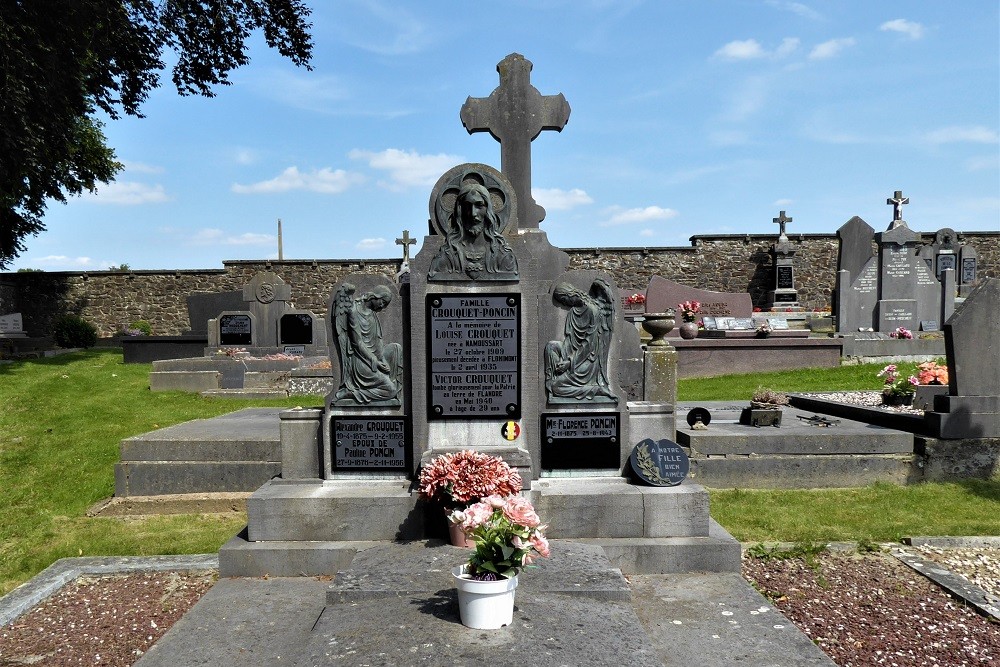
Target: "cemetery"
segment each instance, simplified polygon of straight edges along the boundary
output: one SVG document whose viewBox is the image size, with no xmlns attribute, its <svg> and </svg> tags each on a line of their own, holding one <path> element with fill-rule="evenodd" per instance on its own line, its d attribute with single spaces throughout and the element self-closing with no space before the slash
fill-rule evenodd
<svg viewBox="0 0 1000 667">
<path fill-rule="evenodd" d="M 902 211 L 908 200 L 899 190 L 887 199 L 893 218 L 883 233 L 854 216 L 836 232 L 836 266 L 820 288 L 806 280 L 808 244 L 787 229 L 794 219 L 780 210 L 777 236 L 757 248 L 756 278 L 728 285 L 698 281 L 626 250 L 558 249 L 540 226 L 547 212 L 531 196 L 531 143 L 542 131 L 562 131 L 572 112 L 563 94 L 542 94 L 530 84 L 531 62 L 513 53 L 499 64 L 500 83 L 490 96 L 468 98 L 459 115 L 467 132 L 489 132 L 501 145 L 501 167 L 466 162 L 444 171 L 429 194 L 428 233 L 411 259 L 409 229 L 402 233 L 403 262 L 344 261 L 321 279 L 318 265 L 252 264 L 221 273 L 211 289 L 173 289 L 183 301 L 168 328 L 154 318 L 155 335 L 118 337 L 125 363 L 150 363 L 149 390 L 247 397 L 323 396 L 322 405 L 245 409 L 125 438 L 115 468 L 115 500 L 131 508 L 150 498 L 165 505 L 198 495 L 245 502 L 247 525 L 218 552 L 221 581 L 191 618 L 144 655 L 141 665 L 231 663 L 230 646 L 207 635 L 275 619 L 292 660 L 315 660 L 338 636 L 371 634 L 390 611 L 411 642 L 441 643 L 440 665 L 465 659 L 469 639 L 455 621 L 442 630 L 433 620 L 454 619 L 456 585 L 462 624 L 493 629 L 519 622 L 511 645 L 526 653 L 554 634 L 579 636 L 579 651 L 614 651 L 605 644 L 637 646 L 629 664 L 660 664 L 633 609 L 629 576 L 670 575 L 676 588 L 653 597 L 677 599 L 692 591 L 723 606 L 766 603 L 740 579 L 741 544 L 710 516 L 709 489 L 817 489 L 993 478 L 1000 472 L 1000 289 L 996 249 L 981 250 L 1000 234 L 911 231 Z M 922 362 L 946 358 L 947 381 L 909 397 L 919 411 L 857 406 L 819 392 L 790 394 L 787 406 L 678 401 L 677 378 L 840 366 L 846 361 Z M 539 621 L 469 621 L 463 591 L 470 574 L 507 563 L 491 580 L 513 604 L 520 562 L 482 557 L 485 519 L 472 516 L 480 503 L 508 530 L 521 531 L 511 547 L 542 559 L 517 592 L 517 613 Z M 421 487 L 422 473 L 471 450 L 502 460 L 513 500 L 484 492 L 450 507 Z M 51 314 L 27 302 L 29 278 L 5 282 L 0 301 L 0 341 L 13 357 Z M 743 640 L 795 656 L 797 664 L 833 664 L 806 637 L 748 621 Z M 360 641 L 362 656 L 402 660 L 400 632 L 388 627 L 386 637 Z M 263 590 L 275 609 L 252 617 Z M 694 645 L 682 647 L 689 657 L 715 650 Z M 461 529 L 447 546 L 448 518 Z"/>
</svg>

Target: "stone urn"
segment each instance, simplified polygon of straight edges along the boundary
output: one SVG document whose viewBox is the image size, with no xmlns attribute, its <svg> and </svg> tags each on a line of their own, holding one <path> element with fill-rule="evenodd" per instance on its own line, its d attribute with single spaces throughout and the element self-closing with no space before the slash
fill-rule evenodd
<svg viewBox="0 0 1000 667">
<path fill-rule="evenodd" d="M 687 340 L 692 340 L 696 338 L 698 334 L 699 328 L 697 323 L 693 321 L 684 321 L 678 328 L 681 338 Z"/>
<path fill-rule="evenodd" d="M 668 310 L 667 312 L 661 313 L 644 313 L 643 318 L 642 327 L 650 334 L 651 340 L 648 345 L 653 346 L 667 346 L 670 344 L 665 340 L 665 336 L 675 327 L 675 314 L 673 310 Z"/>
</svg>

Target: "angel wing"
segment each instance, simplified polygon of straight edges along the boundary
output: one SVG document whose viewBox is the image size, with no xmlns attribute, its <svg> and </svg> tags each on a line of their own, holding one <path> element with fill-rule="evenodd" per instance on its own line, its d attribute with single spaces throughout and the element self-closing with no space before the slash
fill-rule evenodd
<svg viewBox="0 0 1000 667">
<path fill-rule="evenodd" d="M 357 290 L 356 286 L 350 283 L 345 283 L 335 292 L 333 307 L 333 326 L 341 372 L 341 385 L 345 374 L 345 364 L 350 352 L 350 342 L 347 331 L 349 314 L 354 304 L 353 296 Z"/>
<path fill-rule="evenodd" d="M 597 279 L 592 284 L 589 291 L 589 296 L 601 305 L 602 323 L 602 327 L 609 331 L 613 329 L 616 318 L 616 299 L 609 284 L 602 279 Z"/>
</svg>

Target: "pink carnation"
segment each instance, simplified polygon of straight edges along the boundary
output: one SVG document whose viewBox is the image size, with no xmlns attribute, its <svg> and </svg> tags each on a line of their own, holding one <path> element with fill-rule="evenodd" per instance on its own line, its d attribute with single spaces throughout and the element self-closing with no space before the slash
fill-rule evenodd
<svg viewBox="0 0 1000 667">
<path fill-rule="evenodd" d="M 540 524 L 540 520 L 529 500 L 519 497 L 510 497 L 506 502 L 502 508 L 504 516 L 513 523 L 530 528 L 534 528 Z"/>
</svg>

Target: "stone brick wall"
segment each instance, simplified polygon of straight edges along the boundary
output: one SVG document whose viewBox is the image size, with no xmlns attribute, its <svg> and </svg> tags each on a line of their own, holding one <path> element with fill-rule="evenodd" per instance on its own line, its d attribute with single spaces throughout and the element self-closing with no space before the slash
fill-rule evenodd
<svg viewBox="0 0 1000 667">
<path fill-rule="evenodd" d="M 258 272 L 272 269 L 290 285 L 294 305 L 325 317 L 330 290 L 346 275 L 359 272 L 394 276 L 399 267 L 398 260 L 379 259 L 353 260 L 226 261 L 223 269 L 161 271 L 33 272 L 0 274 L 0 302 L 8 312 L 22 312 L 26 332 L 34 336 L 49 335 L 53 319 L 71 311 L 94 324 L 102 337 L 114 336 L 126 323 L 142 319 L 150 322 L 155 335 L 177 335 L 189 330 L 186 296 L 194 292 L 217 292 L 239 290 Z M 569 248 L 570 268 L 597 269 L 610 273 L 622 289 L 643 289 L 655 273 L 687 285 L 719 291 L 750 292 L 755 305 L 763 306 L 773 273 L 769 248 L 776 238 L 772 235 L 693 236 L 691 247 L 619 248 Z M 811 309 L 829 307 L 835 279 L 837 240 L 834 235 L 791 235 L 794 248 L 795 281 L 801 304 Z M 1000 277 L 1000 232 L 972 232 L 959 235 L 963 241 L 974 246 L 979 254 L 979 277 Z M 926 234 L 925 241 L 933 241 L 933 234 Z"/>
</svg>

